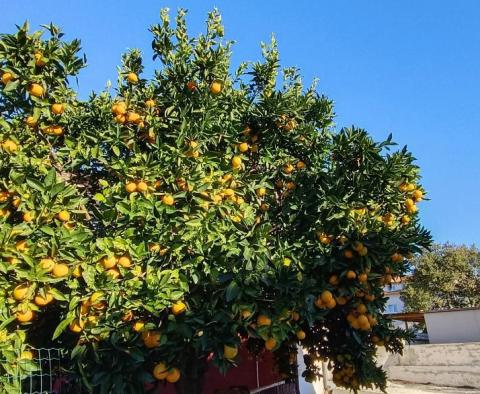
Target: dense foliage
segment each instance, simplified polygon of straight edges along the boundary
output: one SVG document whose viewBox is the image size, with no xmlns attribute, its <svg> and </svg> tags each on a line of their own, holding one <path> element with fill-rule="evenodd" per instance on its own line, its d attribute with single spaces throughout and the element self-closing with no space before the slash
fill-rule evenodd
<svg viewBox="0 0 480 394">
<path fill-rule="evenodd" d="M 179 392 L 194 381 L 208 358 L 223 371 L 238 364 L 237 347 L 245 345 L 251 352 L 274 351 L 284 376 L 295 377 L 295 346 L 300 342 L 308 351 L 306 378 L 312 381 L 319 373 L 317 360 L 327 358 L 336 383 L 355 390 L 363 386 L 385 387 L 385 373 L 374 363 L 377 346 L 400 352 L 404 332 L 392 329 L 381 313 L 385 304 L 383 285 L 407 270 L 407 258 L 430 244 L 430 234 L 419 225 L 417 204 L 424 197 L 415 160 L 407 150 L 392 151 L 392 139 L 377 143 L 361 128 L 334 130 L 332 101 L 317 93 L 315 85 L 304 89 L 297 69 L 281 69 L 275 41 L 263 47 L 263 62 L 243 63 L 232 73 L 230 64 L 231 42 L 224 42 L 220 15 L 215 11 L 209 15 L 206 33 L 194 39 L 186 33 L 185 12 L 180 10 L 173 28 L 166 11 L 162 11 L 160 24 L 152 27 L 154 57 L 162 63 L 152 79 L 142 79 L 142 57 L 136 49 L 124 55 L 115 94 L 105 91 L 80 101 L 68 84 L 85 64 L 78 41 L 65 42 L 57 26 L 45 26 L 48 38 L 37 32 L 30 35 L 27 24 L 13 34 L 2 34 L 0 41 L 0 259 L 0 350 L 9 363 L 1 366 L 7 374 L 19 366 L 25 373 L 32 368 L 30 347 L 54 346 L 69 349 L 73 361 L 71 367 L 84 390 L 121 393 L 144 392 L 146 383 L 157 381 L 177 382 Z"/>
<path fill-rule="evenodd" d="M 426 251 L 411 261 L 413 271 L 409 277 L 402 295 L 405 305 L 405 309 L 409 311 L 423 311 L 480 306 L 480 252 L 476 247 L 458 246 L 447 244 L 442 245 L 434 245 L 430 251 Z"/>
</svg>

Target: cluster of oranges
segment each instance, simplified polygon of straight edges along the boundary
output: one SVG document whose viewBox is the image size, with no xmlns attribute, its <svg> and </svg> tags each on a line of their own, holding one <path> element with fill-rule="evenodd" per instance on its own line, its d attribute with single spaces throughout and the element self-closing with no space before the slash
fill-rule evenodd
<svg viewBox="0 0 480 394">
<path fill-rule="evenodd" d="M 335 384 L 340 387 L 350 387 L 354 389 L 359 388 L 359 384 L 358 380 L 355 376 L 356 372 L 355 366 L 351 363 L 347 361 L 342 361 L 335 369 L 332 374 L 332 379 Z"/>
<path fill-rule="evenodd" d="M 122 267 L 123 269 L 127 269 L 131 268 L 133 264 L 132 259 L 127 253 L 123 255 L 119 256 L 112 255 L 108 256 L 104 256 L 98 263 L 105 271 L 107 275 L 114 279 L 119 279 L 122 275 L 118 267 Z"/>
<path fill-rule="evenodd" d="M 15 315 L 19 323 L 26 323 L 32 321 L 35 316 L 35 310 L 46 306 L 55 300 L 55 295 L 54 288 L 49 285 L 42 288 L 37 289 L 37 285 L 28 282 L 24 282 L 16 286 L 12 291 L 11 295 L 13 299 L 22 303 L 16 306 L 17 311 Z M 63 262 L 58 262 L 50 257 L 42 257 L 38 263 L 38 269 L 46 273 L 50 274 L 52 278 L 59 279 L 64 279 L 68 277 L 71 272 L 76 277 L 81 276 L 80 266 L 78 265 L 71 271 L 69 265 Z M 24 252 L 28 252 L 28 245 L 26 240 L 16 242 L 16 247 L 17 251 Z M 12 264 L 19 264 L 20 260 L 12 257 L 7 260 Z M 32 305 L 32 301 L 35 306 Z"/>
<path fill-rule="evenodd" d="M 5 207 L 0 209 L 0 218 L 3 217 L 7 217 L 13 212 L 8 208 L 9 204 L 13 209 L 18 209 L 22 201 L 20 196 L 19 196 L 13 191 L 5 190 L 7 191 L 0 191 L 0 204 L 4 204 L 7 206 Z"/>
<path fill-rule="evenodd" d="M 126 124 L 137 125 L 141 128 L 145 127 L 144 119 L 139 113 L 134 110 L 129 110 L 126 102 L 122 101 L 118 101 L 112 105 L 112 112 L 114 116 L 115 122 L 122 124 Z M 146 104 L 150 105 L 151 100 L 147 100 Z"/>
<path fill-rule="evenodd" d="M 32 97 L 39 99 L 45 98 L 46 90 L 42 84 L 37 82 L 29 82 L 27 85 L 27 92 L 31 98 Z M 50 124 L 42 126 L 42 132 L 48 135 L 61 136 L 64 132 L 63 127 L 59 124 Z M 63 114 L 66 108 L 65 103 L 53 101 L 50 106 L 50 113 L 52 116 L 57 118 Z M 33 54 L 36 66 L 41 68 L 46 65 L 46 60 L 42 52 L 37 50 Z M 6 85 L 17 80 L 16 76 L 10 72 L 8 71 L 2 73 L 1 82 Z M 40 118 L 30 115 L 25 118 L 25 123 L 28 127 L 33 128 L 37 127 Z M 6 140 L 3 144 L 7 143 L 7 145 L 3 147 L 7 152 L 12 153 L 17 149 L 14 145 L 15 143 L 10 140 Z"/>
<path fill-rule="evenodd" d="M 276 126 L 286 132 L 289 132 L 293 130 L 297 127 L 297 121 L 293 118 L 283 114 L 275 122 Z"/>
<path fill-rule="evenodd" d="M 170 383 L 175 383 L 180 379 L 181 375 L 180 371 L 179 369 L 174 367 L 170 368 L 164 363 L 160 362 L 155 365 L 155 366 L 153 370 L 153 375 L 156 379 L 161 381 L 165 380 Z"/>
<path fill-rule="evenodd" d="M 209 87 L 209 91 L 212 95 L 216 95 L 220 94 L 223 90 L 223 82 L 219 80 L 215 80 L 210 83 Z M 189 80 L 185 85 L 186 89 L 191 92 L 194 92 L 198 90 L 198 85 L 196 81 L 192 80 Z"/>
<path fill-rule="evenodd" d="M 101 291 L 95 291 L 86 299 L 80 302 L 79 309 L 78 317 L 73 320 L 69 325 L 69 329 L 72 333 L 77 334 L 81 333 L 86 327 L 91 328 L 98 324 L 99 319 L 101 318 L 107 306 L 105 299 L 105 294 Z"/>
</svg>

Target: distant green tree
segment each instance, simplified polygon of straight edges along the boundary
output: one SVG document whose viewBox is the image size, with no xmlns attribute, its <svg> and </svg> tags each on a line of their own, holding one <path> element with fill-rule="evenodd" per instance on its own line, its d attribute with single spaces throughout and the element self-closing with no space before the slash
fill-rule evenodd
<svg viewBox="0 0 480 394">
<path fill-rule="evenodd" d="M 440 245 L 436 244 L 431 250 L 419 256 L 412 261 L 413 275 L 407 283 L 402 295 L 406 310 L 411 311 L 445 309 L 480 306 L 480 250 L 473 246 L 469 247 L 446 244 Z"/>
</svg>

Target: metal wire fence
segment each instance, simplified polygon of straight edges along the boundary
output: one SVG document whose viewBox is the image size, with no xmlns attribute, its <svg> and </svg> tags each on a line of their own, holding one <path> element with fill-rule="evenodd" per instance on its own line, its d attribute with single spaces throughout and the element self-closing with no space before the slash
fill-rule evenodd
<svg viewBox="0 0 480 394">
<path fill-rule="evenodd" d="M 279 382 L 268 386 L 259 388 L 254 390 L 250 390 L 250 394 L 299 394 L 298 384 L 296 383 Z"/>
<path fill-rule="evenodd" d="M 66 358 L 66 353 L 64 350 L 55 348 L 39 348 L 37 349 L 30 349 L 7 359 L 0 359 L 0 393 L 13 394 L 60 394 L 67 393 L 68 376 L 66 372 L 62 367 Z"/>
</svg>

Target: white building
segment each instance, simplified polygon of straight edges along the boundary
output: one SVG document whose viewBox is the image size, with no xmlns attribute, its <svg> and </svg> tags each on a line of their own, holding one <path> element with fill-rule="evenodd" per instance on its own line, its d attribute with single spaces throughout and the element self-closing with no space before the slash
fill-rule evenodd
<svg viewBox="0 0 480 394">
<path fill-rule="evenodd" d="M 384 288 L 385 295 L 388 299 L 384 312 L 388 314 L 397 313 L 402 313 L 404 310 L 404 304 L 400 297 L 401 293 L 405 286 L 401 279 L 397 279 L 389 285 L 386 285 Z"/>
</svg>

